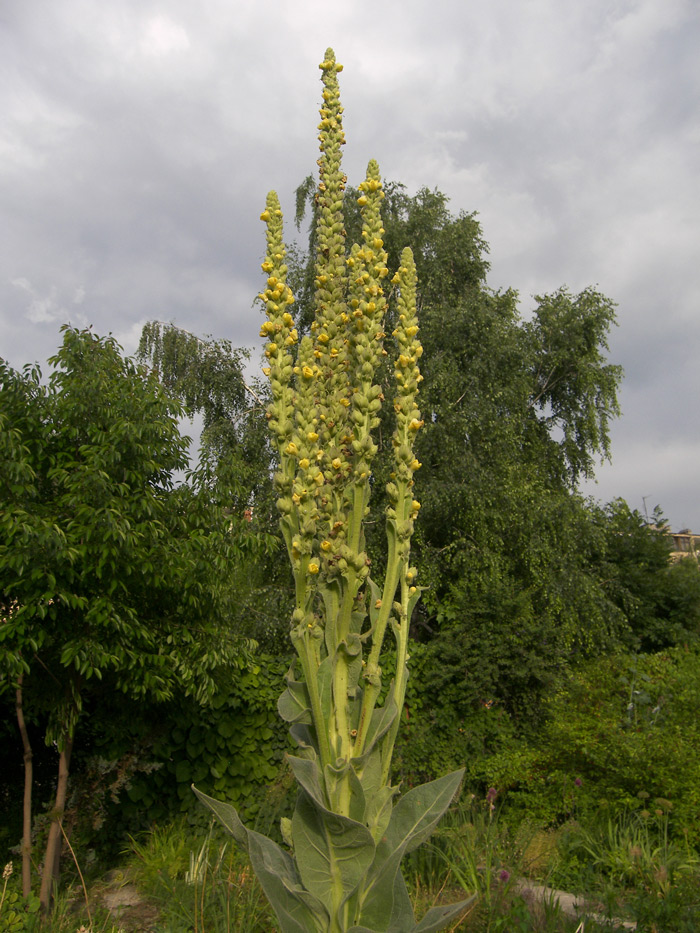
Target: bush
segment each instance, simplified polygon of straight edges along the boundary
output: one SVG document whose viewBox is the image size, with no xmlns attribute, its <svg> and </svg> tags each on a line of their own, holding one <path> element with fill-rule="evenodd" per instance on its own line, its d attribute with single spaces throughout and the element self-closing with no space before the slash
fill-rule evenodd
<svg viewBox="0 0 700 933">
<path fill-rule="evenodd" d="M 507 792 L 509 808 L 553 823 L 608 807 L 614 814 L 625 809 L 654 809 L 660 799 L 670 804 L 672 833 L 686 833 L 691 843 L 700 839 L 700 724 L 696 716 L 700 703 L 700 650 L 679 648 L 648 656 L 619 655 L 598 660 L 575 671 L 547 704 L 548 718 L 538 737 L 527 745 L 507 749 L 472 767 L 472 775 Z"/>
<path fill-rule="evenodd" d="M 139 813 L 151 823 L 177 811 L 200 811 L 200 805 L 191 790 L 192 783 L 205 793 L 233 803 L 248 818 L 254 818 L 269 786 L 279 781 L 288 744 L 286 730 L 277 713 L 277 700 L 284 686 L 283 677 L 288 665 L 287 660 L 261 656 L 258 664 L 240 673 L 233 682 L 220 690 L 211 705 L 203 708 L 193 703 L 182 702 L 170 710 L 165 729 L 155 741 L 151 750 L 152 758 L 164 766 L 149 774 L 140 774 L 132 781 L 122 813 L 128 818 L 131 813 Z"/>
</svg>

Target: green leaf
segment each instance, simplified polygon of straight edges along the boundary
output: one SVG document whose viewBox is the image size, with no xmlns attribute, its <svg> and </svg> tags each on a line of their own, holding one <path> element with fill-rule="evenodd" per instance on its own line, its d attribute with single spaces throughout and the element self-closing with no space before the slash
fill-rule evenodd
<svg viewBox="0 0 700 933">
<path fill-rule="evenodd" d="M 369 889 L 361 906 L 360 921 L 383 933 L 405 933 L 412 930 L 415 923 L 414 914 L 400 867 L 402 853 L 396 850 L 383 864 L 381 873 L 375 877 L 375 864 L 370 870 L 368 878 L 374 880 Z"/>
<path fill-rule="evenodd" d="M 376 744 L 390 729 L 399 712 L 392 697 L 384 705 L 373 710 L 368 731 L 363 754 L 351 760 L 357 771 L 362 772 Z M 393 680 L 389 688 L 389 698 L 392 695 Z"/>
<path fill-rule="evenodd" d="M 437 933 L 437 931 L 444 929 L 460 916 L 468 907 L 476 901 L 477 895 L 473 895 L 468 898 L 451 905 L 440 906 L 431 908 L 425 915 L 421 921 L 416 925 L 411 933 Z"/>
<path fill-rule="evenodd" d="M 385 840 L 391 851 L 402 848 L 405 853 L 412 851 L 429 838 L 435 827 L 457 793 L 464 775 L 464 768 L 415 788 L 403 795 L 394 808 L 385 836 Z"/>
<path fill-rule="evenodd" d="M 177 763 L 175 771 L 175 775 L 177 783 L 185 783 L 191 780 L 191 773 L 190 762 L 187 760 L 182 760 Z"/>
<path fill-rule="evenodd" d="M 318 745 L 315 736 L 314 731 L 311 726 L 306 724 L 296 722 L 290 727 L 289 733 L 294 742 L 299 746 L 300 754 L 305 757 L 316 758 L 319 752 Z"/>
<path fill-rule="evenodd" d="M 321 933 L 328 929 L 329 916 L 321 901 L 303 888 L 293 859 L 273 841 L 243 825 L 234 807 L 226 803 L 207 796 L 193 787 L 194 792 L 203 804 L 209 808 L 238 843 L 249 852 L 251 863 L 263 889 L 274 910 L 281 927 L 285 933 Z"/>
<path fill-rule="evenodd" d="M 292 665 L 285 678 L 288 687 L 281 695 L 277 703 L 279 715 L 287 722 L 294 723 L 312 724 L 311 705 L 307 687 L 304 682 L 294 680 L 294 670 Z"/>
<path fill-rule="evenodd" d="M 396 887 L 401 859 L 428 838 L 452 800 L 460 785 L 464 773 L 463 769 L 411 790 L 399 800 L 392 812 L 384 837 L 378 845 L 374 863 L 370 871 L 366 898 L 362 908 L 363 921 L 384 929 L 393 917 L 394 903 L 399 913 L 400 922 L 405 923 L 405 909 L 401 905 L 402 889 Z M 402 930 L 410 930 L 412 926 L 404 926 Z M 396 927 L 396 933 L 400 932 L 402 927 Z"/>
<path fill-rule="evenodd" d="M 299 794 L 292 822 L 292 833 L 295 857 L 301 878 L 306 889 L 327 905 L 335 904 L 339 907 L 352 895 L 361 883 L 374 858 L 375 844 L 370 832 L 365 826 L 321 807 L 303 789 Z"/>
</svg>

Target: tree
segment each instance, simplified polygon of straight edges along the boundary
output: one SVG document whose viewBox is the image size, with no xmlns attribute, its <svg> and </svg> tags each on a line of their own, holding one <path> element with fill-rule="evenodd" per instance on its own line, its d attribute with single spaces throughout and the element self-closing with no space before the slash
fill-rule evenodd
<svg viewBox="0 0 700 933">
<path fill-rule="evenodd" d="M 424 465 L 415 482 L 423 506 L 416 534 L 417 561 L 426 572 L 429 587 L 414 617 L 414 632 L 433 656 L 432 676 L 425 677 L 434 705 L 454 702 L 459 713 L 495 699 L 523 719 L 531 719 L 558 672 L 577 655 L 614 639 L 626 623 L 590 569 L 601 532 L 586 504 L 574 493 L 578 479 L 591 474 L 596 458 L 609 456 L 609 424 L 618 411 L 617 392 L 622 370 L 607 361 L 607 335 L 614 321 L 614 303 L 591 288 L 573 296 L 565 288 L 539 298 L 531 321 L 521 320 L 515 291 L 494 291 L 487 286 L 488 248 L 475 213 L 451 214 L 444 194 L 424 188 L 411 198 L 400 184 L 388 184 L 385 205 L 386 243 L 390 261 L 397 242 L 408 241 L 416 256 L 423 347 L 421 401 L 426 423 L 417 440 L 417 456 Z M 310 207 L 313 222 L 317 207 L 306 182 L 298 191 L 297 224 Z M 373 474 L 380 491 L 387 471 L 382 443 Z M 293 272 L 304 301 L 309 268 L 300 252 L 301 269 Z M 390 436 L 382 425 L 380 437 Z"/>
<path fill-rule="evenodd" d="M 617 499 L 598 511 L 596 519 L 604 533 L 597 551 L 590 556 L 595 574 L 601 581 L 607 597 L 617 608 L 625 621 L 623 643 L 627 649 L 635 652 L 650 653 L 696 641 L 700 633 L 700 569 L 694 556 L 675 562 L 669 560 L 672 540 L 668 532 L 668 524 L 659 506 L 654 509 L 651 523 L 637 510 L 632 510 L 623 499 Z"/>
<path fill-rule="evenodd" d="M 235 511 L 250 518 L 250 530 L 264 540 L 266 548 L 255 553 L 252 561 L 239 560 L 230 569 L 221 586 L 236 597 L 230 608 L 232 622 L 237 630 L 258 640 L 269 650 L 284 654 L 288 652 L 288 633 L 281 620 L 288 618 L 293 607 L 293 583 L 287 562 L 278 559 L 283 545 L 278 533 L 278 520 L 272 478 L 276 465 L 276 453 L 270 443 L 265 412 L 270 400 L 268 383 L 259 379 L 245 379 L 242 366 L 249 356 L 248 351 L 232 349 L 230 341 L 196 336 L 174 325 L 155 321 L 144 325 L 137 356 L 182 403 L 189 415 L 200 414 L 203 419 L 200 455 L 210 481 L 216 485 Z"/>
<path fill-rule="evenodd" d="M 244 660 L 249 645 L 227 629 L 222 591 L 217 582 L 235 555 L 256 544 L 243 515 L 231 513 L 219 499 L 216 484 L 174 487 L 174 473 L 187 469 L 186 443 L 177 426 L 183 410 L 154 377 L 121 356 L 116 342 L 64 327 L 63 345 L 51 362 L 54 369 L 47 384 L 42 384 L 38 368 L 16 372 L 0 362 L 0 487 L 4 496 L 0 523 L 0 596 L 4 616 L 0 630 L 2 687 L 20 687 L 25 714 L 44 723 L 46 744 L 55 743 L 59 753 L 59 776 L 42 877 L 41 902 L 46 910 L 58 869 L 62 818 L 76 729 L 88 697 L 101 690 L 157 702 L 180 691 L 205 702 L 215 688 L 220 672 Z"/>
</svg>

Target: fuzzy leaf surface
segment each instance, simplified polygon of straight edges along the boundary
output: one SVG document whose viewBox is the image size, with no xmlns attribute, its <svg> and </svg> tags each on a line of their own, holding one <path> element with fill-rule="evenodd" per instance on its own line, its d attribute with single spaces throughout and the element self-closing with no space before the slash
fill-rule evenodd
<svg viewBox="0 0 700 933">
<path fill-rule="evenodd" d="M 284 933 L 322 933 L 328 928 L 329 916 L 322 902 L 303 888 L 293 858 L 273 841 L 262 835 L 245 827 L 233 806 L 205 795 L 193 787 L 195 793 L 202 803 L 210 809 L 228 832 L 249 852 L 251 863 L 264 891 L 274 910 Z"/>
<path fill-rule="evenodd" d="M 410 933 L 435 933 L 446 928 L 451 923 L 476 900 L 476 894 L 457 903 L 450 905 L 440 906 L 431 908 L 414 928 Z"/>
<path fill-rule="evenodd" d="M 300 875 L 306 889 L 326 904 L 335 903 L 339 905 L 352 895 L 362 881 L 374 858 L 375 846 L 371 833 L 365 826 L 320 807 L 305 791 L 300 791 L 292 821 L 292 832 L 295 856 Z"/>
</svg>

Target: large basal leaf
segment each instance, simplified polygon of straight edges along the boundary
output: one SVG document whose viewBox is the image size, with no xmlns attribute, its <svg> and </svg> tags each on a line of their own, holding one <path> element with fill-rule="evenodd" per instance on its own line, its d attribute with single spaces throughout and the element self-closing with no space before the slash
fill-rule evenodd
<svg viewBox="0 0 700 933">
<path fill-rule="evenodd" d="M 460 902 L 450 905 L 431 908 L 425 915 L 421 921 L 416 925 L 410 933 L 437 933 L 437 931 L 443 930 L 455 920 L 472 904 L 476 901 L 476 894 Z"/>
<path fill-rule="evenodd" d="M 255 831 L 247 829 L 241 821 L 234 807 L 227 803 L 212 798 L 193 787 L 195 793 L 202 803 L 210 809 L 222 824 L 249 853 L 252 866 L 277 917 L 283 933 L 323 933 L 328 929 L 329 915 L 322 902 L 303 887 L 293 859 L 273 841 Z"/>
<path fill-rule="evenodd" d="M 368 876 L 368 887 L 361 915 L 363 922 L 378 929 L 385 929 L 391 918 L 395 893 L 394 889 L 395 879 L 400 875 L 399 866 L 404 855 L 415 848 L 428 838 L 449 805 L 459 787 L 464 773 L 463 769 L 412 790 L 402 797 L 393 809 L 385 834 L 377 846 L 374 862 Z"/>
<path fill-rule="evenodd" d="M 415 917 L 402 872 L 398 870 L 394 878 L 393 899 L 390 921 L 388 926 L 387 933 L 403 933 L 412 929 L 415 922 Z M 361 919 L 364 920 L 364 911 L 361 915 Z"/>
<path fill-rule="evenodd" d="M 363 825 L 334 814 L 330 818 L 303 789 L 299 794 L 292 821 L 292 832 L 296 862 L 304 887 L 330 908 L 333 903 L 338 907 L 355 891 L 362 881 L 374 858 L 375 845 L 370 832 Z"/>
<path fill-rule="evenodd" d="M 399 791 L 398 787 L 390 787 L 384 786 L 372 796 L 369 799 L 365 809 L 365 822 L 369 827 L 376 842 L 380 841 L 388 826 L 393 808 L 393 799 Z"/>
<path fill-rule="evenodd" d="M 403 795 L 394 808 L 383 842 L 385 842 L 391 852 L 401 848 L 405 854 L 410 852 L 428 839 L 458 790 L 464 775 L 464 768 L 415 788 Z"/>
<path fill-rule="evenodd" d="M 398 879 L 403 883 L 403 878 L 400 872 L 400 864 L 403 853 L 399 850 L 392 853 L 380 845 L 377 849 L 376 855 L 367 877 L 367 885 L 360 911 L 361 922 L 377 930 L 386 931 L 390 924 L 395 913 L 400 917 L 402 905 L 405 913 L 405 903 L 402 898 L 401 886 Z M 405 930 L 411 930 L 415 920 L 411 910 L 410 922 L 406 921 Z M 394 911 L 394 899 L 398 897 L 398 902 Z"/>
</svg>

